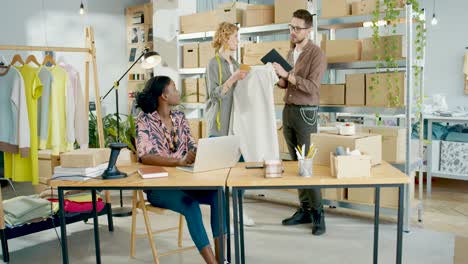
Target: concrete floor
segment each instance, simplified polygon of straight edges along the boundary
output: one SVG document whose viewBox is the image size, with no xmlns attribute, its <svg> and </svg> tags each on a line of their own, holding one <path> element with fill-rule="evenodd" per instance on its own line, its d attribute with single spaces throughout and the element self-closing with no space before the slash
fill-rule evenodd
<svg viewBox="0 0 468 264">
<path fill-rule="evenodd" d="M 268 203 L 247 201 L 246 209 L 257 222 L 256 227 L 246 228 L 246 249 L 247 263 L 372 263 L 373 220 L 359 217 L 344 216 L 338 212 L 327 210 L 327 223 L 328 231 L 325 236 L 315 237 L 311 235 L 310 225 L 284 227 L 279 224 L 282 218 L 294 212 L 291 207 Z M 454 234 L 426 230 L 416 227 L 411 233 L 404 235 L 404 263 L 453 263 Z M 100 217 L 101 245 L 103 263 L 152 263 L 152 257 L 148 241 L 144 239 L 137 240 L 137 253 L 135 259 L 129 258 L 129 249 L 131 218 L 115 218 L 115 232 L 108 233 L 106 218 Z M 49 230 L 10 241 L 11 263 L 61 263 L 61 250 L 57 236 L 53 230 Z M 77 223 L 68 226 L 68 238 L 71 263 L 95 263 L 92 224 Z M 381 226 L 379 263 L 395 263 L 396 227 L 392 222 L 384 221 Z M 161 258 L 161 263 L 203 263 L 196 250 Z M 152 214 L 153 229 L 169 227 L 178 221 L 176 213 L 168 212 L 163 215 Z M 161 252 L 176 248 L 176 232 L 155 235 L 158 248 Z M 204 206 L 203 212 L 206 227 L 209 231 L 209 209 Z M 185 228 L 185 230 L 184 245 L 193 245 Z M 141 215 L 139 215 L 138 227 L 140 231 L 144 231 Z"/>
</svg>

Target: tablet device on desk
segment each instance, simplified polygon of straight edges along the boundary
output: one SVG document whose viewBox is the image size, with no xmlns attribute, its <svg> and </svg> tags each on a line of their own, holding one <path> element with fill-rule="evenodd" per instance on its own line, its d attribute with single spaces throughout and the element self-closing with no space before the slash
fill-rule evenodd
<svg viewBox="0 0 468 264">
<path fill-rule="evenodd" d="M 291 65 L 274 49 L 273 49 L 265 55 L 261 60 L 264 64 L 267 64 L 268 62 L 273 63 L 275 62 L 281 65 L 285 71 L 286 70 L 288 72 L 292 70 L 293 69 Z"/>
</svg>

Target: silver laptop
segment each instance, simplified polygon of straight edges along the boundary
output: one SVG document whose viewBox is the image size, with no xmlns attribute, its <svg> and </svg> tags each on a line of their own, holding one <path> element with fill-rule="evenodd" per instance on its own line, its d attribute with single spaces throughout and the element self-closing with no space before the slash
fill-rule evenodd
<svg viewBox="0 0 468 264">
<path fill-rule="evenodd" d="M 199 139 L 195 162 L 192 166 L 176 167 L 178 169 L 194 173 L 216 170 L 226 168 L 230 168 L 236 165 L 241 155 L 240 150 L 240 139 L 236 136 L 226 136 L 222 137 L 216 137 Z"/>
</svg>

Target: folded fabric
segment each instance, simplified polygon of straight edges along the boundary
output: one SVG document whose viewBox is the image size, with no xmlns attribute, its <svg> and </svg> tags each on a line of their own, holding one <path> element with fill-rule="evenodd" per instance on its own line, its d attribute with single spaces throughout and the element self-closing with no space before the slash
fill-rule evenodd
<svg viewBox="0 0 468 264">
<path fill-rule="evenodd" d="M 78 213 L 89 212 L 93 210 L 93 206 L 92 202 L 83 202 L 85 203 L 73 202 L 68 200 L 64 200 L 64 211 L 67 213 Z M 97 211 L 99 212 L 104 208 L 104 204 L 102 200 L 103 199 L 98 199 L 97 202 Z M 52 202 L 56 202 L 59 200 L 53 199 L 48 199 Z"/>
<path fill-rule="evenodd" d="M 27 214 L 31 213 L 31 211 L 45 207 L 49 207 L 51 203 L 44 199 L 39 198 L 35 196 L 19 196 L 8 200 L 3 201 L 4 212 L 12 217 L 19 218 L 23 217 Z"/>
<path fill-rule="evenodd" d="M 5 201 L 3 202 L 5 217 L 4 215 L 5 222 L 11 226 L 16 226 L 20 224 L 24 224 L 36 219 L 42 219 L 51 216 L 53 213 L 53 207 L 50 202 L 44 199 L 39 198 L 36 196 L 20 196 Z"/>
<path fill-rule="evenodd" d="M 65 195 L 65 199 L 74 202 L 92 202 L 92 195 L 89 193 L 78 193 L 80 194 Z M 102 198 L 100 194 L 97 194 L 96 197 L 97 199 L 101 199 L 102 201 Z"/>
<path fill-rule="evenodd" d="M 91 192 L 86 190 L 69 190 L 64 192 L 64 198 L 67 199 L 77 202 L 88 202 L 92 201 Z M 58 190 L 54 188 L 49 188 L 45 190 L 39 195 L 39 196 L 44 199 L 50 200 L 51 199 L 58 199 Z M 102 198 L 101 194 L 97 191 L 97 198 Z"/>
</svg>

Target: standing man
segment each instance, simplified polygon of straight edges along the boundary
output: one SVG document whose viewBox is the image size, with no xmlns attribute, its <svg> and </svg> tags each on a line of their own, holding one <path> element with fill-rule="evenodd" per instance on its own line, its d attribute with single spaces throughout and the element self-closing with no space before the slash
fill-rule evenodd
<svg viewBox="0 0 468 264">
<path fill-rule="evenodd" d="M 317 132 L 317 127 L 318 111 L 320 92 L 320 84 L 327 65 L 325 56 L 321 49 L 313 43 L 309 38 L 312 28 L 312 15 L 306 10 L 301 9 L 294 12 L 290 25 L 290 38 L 294 47 L 288 53 L 288 61 L 294 68 L 289 72 L 285 71 L 279 64 L 274 64 L 275 71 L 281 78 L 278 84 L 280 87 L 286 89 L 286 94 L 284 99 L 285 105 L 283 112 L 283 130 L 290 154 L 293 159 L 297 160 L 295 147 L 305 145 L 307 150 L 310 144 L 310 135 Z M 312 235 L 322 235 L 326 232 L 324 213 L 321 193 L 320 189 L 306 189 L 298 191 L 301 207 L 295 212 L 293 216 L 283 220 L 282 225 L 292 225 L 312 223 Z"/>
</svg>

